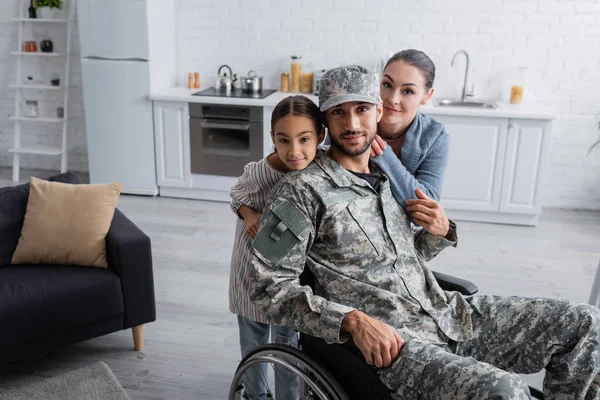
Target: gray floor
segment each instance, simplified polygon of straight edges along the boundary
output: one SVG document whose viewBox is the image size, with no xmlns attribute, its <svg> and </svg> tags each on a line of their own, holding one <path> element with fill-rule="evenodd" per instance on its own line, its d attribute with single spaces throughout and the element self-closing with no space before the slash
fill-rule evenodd
<svg viewBox="0 0 600 400">
<path fill-rule="evenodd" d="M 118 206 L 152 238 L 158 320 L 146 326 L 144 352 L 133 352 L 130 331 L 118 332 L 58 351 L 53 355 L 31 363 L 0 367 L 0 393 L 46 377 L 53 376 L 100 360 L 106 362 L 133 399 L 224 399 L 233 373 L 239 359 L 237 325 L 227 306 L 228 272 L 235 220 L 226 203 L 122 195 Z M 600 254 L 600 212 L 573 212 L 546 208 L 537 228 L 459 222 L 459 247 L 447 250 L 431 263 L 434 269 L 470 279 L 477 283 L 481 292 L 508 295 L 558 296 L 577 301 L 587 301 Z M 10 170 L 0 169 L 0 187 L 10 183 Z M 531 383 L 540 384 L 538 375 L 528 378 Z M 35 175 L 46 178 L 51 173 L 43 172 Z"/>
</svg>

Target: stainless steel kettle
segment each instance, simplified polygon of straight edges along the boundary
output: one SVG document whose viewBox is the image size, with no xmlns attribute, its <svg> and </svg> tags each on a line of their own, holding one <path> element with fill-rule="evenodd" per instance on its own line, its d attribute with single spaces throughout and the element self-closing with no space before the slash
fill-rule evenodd
<svg viewBox="0 0 600 400">
<path fill-rule="evenodd" d="M 231 68 L 227 65 L 222 65 L 218 70 L 216 83 L 215 84 L 215 89 L 220 90 L 231 91 L 234 83 L 237 79 L 236 74 L 233 74 Z M 223 68 L 227 68 L 229 75 L 225 71 L 221 76 L 221 71 Z"/>
</svg>

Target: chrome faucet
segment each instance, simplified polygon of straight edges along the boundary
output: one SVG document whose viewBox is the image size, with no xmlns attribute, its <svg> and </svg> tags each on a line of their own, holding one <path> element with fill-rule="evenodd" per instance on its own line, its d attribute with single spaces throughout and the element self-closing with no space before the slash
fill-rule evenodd
<svg viewBox="0 0 600 400">
<path fill-rule="evenodd" d="M 457 51 L 454 55 L 451 62 L 451 66 L 453 66 L 456 56 L 463 53 L 466 59 L 466 65 L 464 77 L 464 81 L 462 90 L 461 101 L 465 102 L 466 97 L 472 97 L 473 95 L 473 88 L 470 89 L 472 90 L 467 91 L 467 84 L 469 68 L 469 57 L 468 53 L 464 50 L 460 49 L 462 50 Z"/>
</svg>

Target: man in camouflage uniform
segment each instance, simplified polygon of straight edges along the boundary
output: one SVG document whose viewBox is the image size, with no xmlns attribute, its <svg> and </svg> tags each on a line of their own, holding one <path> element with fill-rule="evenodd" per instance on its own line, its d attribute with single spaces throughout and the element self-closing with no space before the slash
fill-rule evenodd
<svg viewBox="0 0 600 400">
<path fill-rule="evenodd" d="M 327 155 L 319 154 L 305 170 L 290 173 L 275 187 L 265 208 L 260 229 L 254 241 L 253 281 L 252 298 L 275 323 L 333 342 L 344 343 L 351 337 L 369 364 L 374 364 L 381 380 L 396 399 L 530 399 L 528 387 L 517 373 L 533 373 L 547 368 L 543 389 L 547 399 L 598 399 L 600 362 L 598 309 L 591 306 L 550 299 L 488 296 L 464 297 L 456 292 L 446 292 L 441 289 L 425 262 L 447 247 L 457 245 L 456 226 L 447 218 L 440 204 L 424 196 L 412 201 L 409 211 L 417 212 L 424 228 L 413 230 L 405 213 L 392 197 L 388 179 L 369 163 L 370 147 L 382 112 L 378 76 L 359 66 L 348 66 L 331 70 L 321 79 L 320 108 L 325 113 L 332 144 Z M 314 290 L 300 284 L 299 277 L 305 267 L 315 276 Z"/>
</svg>

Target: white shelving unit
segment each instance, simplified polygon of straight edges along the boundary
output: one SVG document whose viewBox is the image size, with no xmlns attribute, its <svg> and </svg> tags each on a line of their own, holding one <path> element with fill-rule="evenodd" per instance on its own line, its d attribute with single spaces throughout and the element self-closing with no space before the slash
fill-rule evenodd
<svg viewBox="0 0 600 400">
<path fill-rule="evenodd" d="M 21 0 L 19 5 L 19 16 L 10 20 L 18 25 L 17 50 L 9 53 L 17 58 L 17 70 L 16 83 L 9 86 L 16 91 L 14 115 L 8 118 L 14 122 L 14 132 L 13 147 L 8 150 L 13 156 L 13 171 L 12 178 L 16 183 L 19 179 L 21 155 L 44 155 L 61 157 L 61 172 L 66 172 L 68 159 L 67 135 L 68 113 L 68 102 L 70 82 L 70 70 L 71 36 L 74 13 L 73 0 L 66 0 L 62 3 L 67 12 L 68 19 L 31 19 L 25 14 L 29 4 L 29 0 Z M 26 24 L 40 25 L 49 24 L 63 24 L 65 28 L 66 44 L 64 53 L 25 52 L 21 51 L 24 41 L 24 36 L 23 32 Z M 44 117 L 28 117 L 22 115 L 22 105 L 24 101 L 23 91 L 29 90 L 48 91 L 63 90 L 63 107 L 64 113 L 62 118 Z M 22 72 L 24 63 L 38 57 L 64 57 L 64 73 L 60 86 L 37 84 L 28 85 L 23 83 L 23 76 Z M 37 123 L 62 123 L 62 137 L 60 146 L 35 145 L 21 145 L 22 124 Z"/>
</svg>

